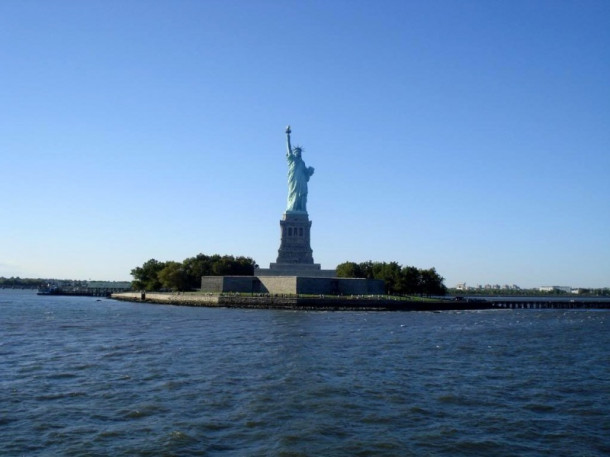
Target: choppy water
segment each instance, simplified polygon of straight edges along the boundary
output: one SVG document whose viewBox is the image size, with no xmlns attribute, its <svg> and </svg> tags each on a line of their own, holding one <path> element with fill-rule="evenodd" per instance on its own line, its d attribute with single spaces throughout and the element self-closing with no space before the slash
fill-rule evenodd
<svg viewBox="0 0 610 457">
<path fill-rule="evenodd" d="M 134 304 L 80 297 L 39 297 L 28 291 L 0 291 L 0 456 L 243 456 L 601 456 L 610 454 L 610 311 L 570 311 L 538 310 L 424 313 L 308 312 L 193 308 Z"/>
</svg>

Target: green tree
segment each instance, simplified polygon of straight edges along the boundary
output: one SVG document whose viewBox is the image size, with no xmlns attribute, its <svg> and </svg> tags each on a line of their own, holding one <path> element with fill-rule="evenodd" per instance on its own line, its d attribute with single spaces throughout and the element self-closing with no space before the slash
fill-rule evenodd
<svg viewBox="0 0 610 457">
<path fill-rule="evenodd" d="M 140 267 L 133 268 L 131 273 L 134 278 L 132 284 L 135 289 L 156 290 L 163 288 L 183 291 L 201 288 L 201 276 L 220 275 L 253 275 L 257 264 L 251 257 L 236 257 L 227 255 L 221 256 L 217 254 L 210 256 L 199 254 L 197 256 L 185 259 L 182 263 L 173 261 L 162 262 L 152 259 L 146 262 Z"/>
<path fill-rule="evenodd" d="M 434 268 L 431 268 L 427 270 L 421 270 L 422 286 L 422 292 L 428 296 L 435 295 L 446 295 L 446 288 L 443 283 L 444 278 L 438 274 Z"/>
<path fill-rule="evenodd" d="M 256 264 L 251 258 L 241 257 L 236 258 L 233 256 L 229 256 L 225 255 L 215 260 L 212 265 L 212 274 L 220 276 L 227 275 L 243 275 L 248 276 L 253 275 Z"/>
<path fill-rule="evenodd" d="M 358 264 L 354 262 L 347 261 L 337 266 L 337 276 L 342 277 L 349 277 L 373 279 L 379 279 L 384 280 L 387 293 L 413 294 L 440 295 L 445 295 L 447 290 L 443 283 L 444 278 L 438 274 L 434 268 L 426 270 L 410 266 L 402 267 L 398 262 L 374 262 L 369 260 Z"/>
<path fill-rule="evenodd" d="M 397 262 L 375 262 L 372 267 L 374 279 L 380 279 L 385 282 L 386 292 L 390 294 L 401 292 L 400 290 L 401 268 Z"/>
<path fill-rule="evenodd" d="M 407 266 L 402 268 L 401 272 L 401 276 L 400 287 L 401 293 L 408 294 L 417 294 L 421 293 L 422 287 L 422 283 L 421 272 L 418 268 L 411 266 Z"/>
<path fill-rule="evenodd" d="M 234 259 L 233 272 L 234 275 L 244 275 L 248 276 L 253 275 L 255 270 L 258 266 L 252 258 L 240 256 Z"/>
<path fill-rule="evenodd" d="M 131 270 L 131 274 L 134 278 L 132 285 L 134 289 L 152 290 L 150 291 L 159 290 L 162 286 L 158 277 L 158 273 L 165 267 L 165 262 L 160 262 L 155 259 L 150 259 L 143 264 L 142 267 L 137 267 Z"/>
<path fill-rule="evenodd" d="M 195 289 L 201 287 L 201 276 L 208 276 L 212 275 L 212 262 L 211 257 L 201 253 L 194 257 L 188 258 L 183 261 L 183 267 L 187 278 L 188 284 L 190 289 Z"/>
<path fill-rule="evenodd" d="M 374 279 L 374 264 L 373 262 L 369 260 L 370 261 L 363 262 L 359 264 L 360 272 L 360 277 L 368 279 Z"/>
<path fill-rule="evenodd" d="M 158 272 L 158 278 L 161 285 L 164 288 L 170 289 L 174 291 L 183 291 L 191 289 L 186 271 L 185 271 L 183 263 L 172 261 L 165 262 L 165 267 Z"/>
<path fill-rule="evenodd" d="M 349 278 L 358 278 L 362 277 L 361 268 L 357 263 L 353 262 L 346 262 L 339 264 L 336 268 L 336 273 L 338 277 Z"/>
</svg>

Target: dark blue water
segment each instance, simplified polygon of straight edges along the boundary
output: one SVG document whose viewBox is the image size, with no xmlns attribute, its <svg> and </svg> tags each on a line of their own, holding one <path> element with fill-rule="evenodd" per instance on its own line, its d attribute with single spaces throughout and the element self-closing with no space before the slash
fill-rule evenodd
<svg viewBox="0 0 610 457">
<path fill-rule="evenodd" d="M 31 292 L 0 290 L 0 456 L 405 456 L 601 456 L 610 454 L 610 311 L 518 310 L 428 313 L 306 312 L 194 308 L 135 304 L 81 297 L 38 297 Z"/>
</svg>

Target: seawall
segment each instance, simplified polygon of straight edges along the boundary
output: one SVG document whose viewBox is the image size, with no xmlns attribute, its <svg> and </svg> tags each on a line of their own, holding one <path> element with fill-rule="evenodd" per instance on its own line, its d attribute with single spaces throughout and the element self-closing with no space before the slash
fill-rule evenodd
<svg viewBox="0 0 610 457">
<path fill-rule="evenodd" d="M 312 297 L 280 296 L 252 296 L 187 293 L 164 293 L 148 292 L 143 295 L 139 292 L 113 293 L 111 298 L 119 300 L 160 304 L 191 306 L 263 309 L 313 310 L 390 311 L 436 311 L 489 309 L 492 305 L 482 302 L 463 302 L 446 300 L 432 301 L 411 301 L 407 300 L 364 296 L 345 297 L 327 296 Z"/>
</svg>

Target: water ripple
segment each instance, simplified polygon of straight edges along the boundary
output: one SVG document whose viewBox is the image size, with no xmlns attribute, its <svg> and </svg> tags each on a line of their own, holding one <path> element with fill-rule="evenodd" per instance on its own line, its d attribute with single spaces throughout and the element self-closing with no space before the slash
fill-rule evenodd
<svg viewBox="0 0 610 457">
<path fill-rule="evenodd" d="M 7 456 L 35 455 L 192 456 L 264 455 L 273 456 L 476 456 L 607 455 L 610 451 L 610 320 L 607 312 L 529 310 L 434 313 L 344 313 L 188 308 L 129 304 L 74 297 L 41 297 L 25 292 L 3 292 L 0 326 L 0 455 Z"/>
</svg>

